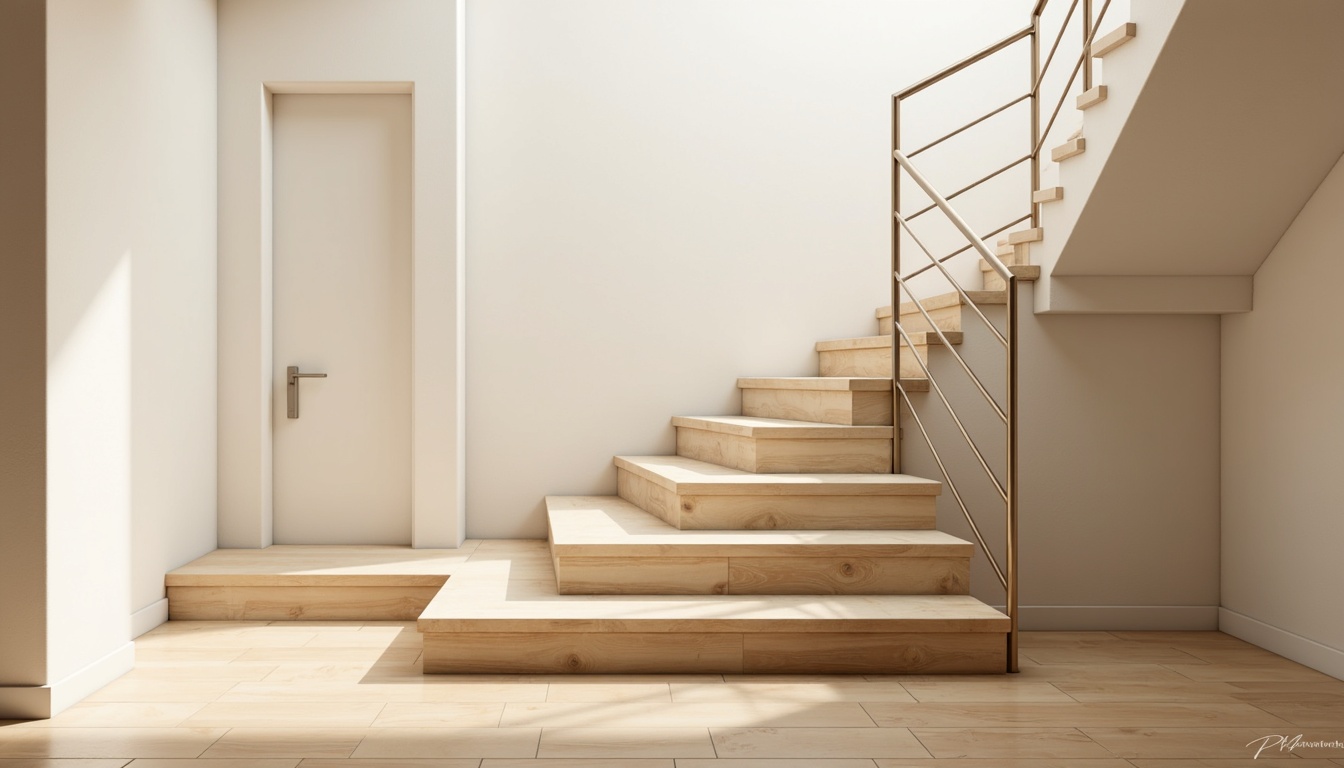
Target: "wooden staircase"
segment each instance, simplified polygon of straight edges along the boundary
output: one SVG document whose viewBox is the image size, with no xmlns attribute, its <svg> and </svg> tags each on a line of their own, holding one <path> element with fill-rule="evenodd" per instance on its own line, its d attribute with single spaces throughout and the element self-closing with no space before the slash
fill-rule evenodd
<svg viewBox="0 0 1344 768">
<path fill-rule="evenodd" d="M 892 473 L 892 310 L 877 309 L 878 335 L 817 343 L 820 377 L 741 378 L 742 416 L 674 417 L 678 456 L 616 456 L 617 496 L 547 497 L 549 543 L 461 566 L 421 615 L 425 673 L 1005 673 L 1009 618 L 968 595 L 973 544 L 935 529 L 939 481 Z M 961 298 L 954 293 L 921 301 L 950 344 L 963 342 Z M 924 315 L 912 303 L 899 309 L 917 356 L 935 366 L 942 339 L 918 325 Z M 903 352 L 902 383 L 908 392 L 928 389 L 923 369 Z M 1003 303 L 1003 290 L 975 292 L 976 302 Z"/>
</svg>

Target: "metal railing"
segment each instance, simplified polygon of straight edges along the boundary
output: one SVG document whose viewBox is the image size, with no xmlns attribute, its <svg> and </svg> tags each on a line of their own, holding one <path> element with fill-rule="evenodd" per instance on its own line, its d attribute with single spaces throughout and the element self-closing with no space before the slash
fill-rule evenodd
<svg viewBox="0 0 1344 768">
<path fill-rule="evenodd" d="M 945 483 L 1006 595 L 1005 605 L 1010 624 L 1007 639 L 1007 672 L 1018 672 L 1018 277 L 984 241 L 1024 222 L 1039 226 L 1039 206 L 1031 195 L 1041 187 L 1041 151 L 1080 72 L 1084 91 L 1093 88 L 1091 44 L 1112 0 L 1106 0 L 1094 17 L 1091 0 L 1072 0 L 1042 62 L 1042 17 L 1051 0 L 1037 0 L 1029 25 L 892 95 L 892 303 L 893 413 L 899 417 L 903 404 L 924 439 Z M 1030 45 L 1029 91 L 993 107 L 931 141 L 909 151 L 902 146 L 901 123 L 903 103 L 912 96 L 1023 42 Z M 901 380 L 901 344 L 906 344 L 927 380 L 934 398 L 940 401 L 1003 505 L 1005 530 L 1004 562 L 1001 566 L 961 491 Z M 1024 102 L 1030 102 L 1028 147 L 1024 155 L 943 197 L 911 160 Z M 1003 426 L 1005 433 L 1003 476 L 998 475 L 924 360 L 914 352 L 914 341 L 901 325 L 901 295 L 909 295 L 917 312 L 944 349 L 948 350 Z M 987 386 L 910 289 L 909 280 L 935 269 L 950 283 L 960 300 L 1003 348 L 1006 365 L 1005 394 L 997 401 Z M 981 236 L 952 208 L 950 201 L 1029 161 L 1031 185 L 1023 197 L 1031 203 L 1027 212 Z M 950 260 L 973 250 L 1006 285 L 1006 330 L 1001 331 L 946 266 Z M 1042 86 L 1063 40 L 1073 25 L 1081 28 L 1081 52 L 1058 99 L 1045 119 Z M 911 225 L 914 220 L 937 208 L 968 244 L 943 256 L 935 256 Z M 907 216 L 901 205 L 901 173 L 907 174 L 932 202 Z M 927 257 L 928 263 L 902 273 L 902 233 Z M 895 457 L 900 468 L 899 429 Z"/>
</svg>

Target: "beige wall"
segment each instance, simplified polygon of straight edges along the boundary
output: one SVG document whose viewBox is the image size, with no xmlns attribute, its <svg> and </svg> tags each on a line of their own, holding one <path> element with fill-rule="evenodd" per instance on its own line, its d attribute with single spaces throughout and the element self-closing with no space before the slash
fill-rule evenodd
<svg viewBox="0 0 1344 768">
<path fill-rule="evenodd" d="M 31 375 L 17 401 L 32 409 L 16 458 L 29 461 L 44 448 L 45 494 L 25 497 L 34 514 L 12 506 L 29 535 L 4 537 L 27 551 L 4 558 L 6 568 L 47 560 L 41 573 L 26 572 L 5 583 L 24 586 L 25 604 L 4 611 L 6 629 L 24 625 L 43 646 L 44 657 L 34 657 L 29 634 L 17 649 L 5 638 L 0 665 L 25 664 L 20 681 L 33 686 L 0 698 L 7 715 L 41 716 L 63 709 L 127 670 L 133 662 L 132 636 L 166 618 L 162 574 L 214 547 L 214 295 L 215 291 L 214 4 L 208 0 L 166 3 L 149 0 L 47 0 L 44 79 L 41 66 L 3 67 L 25 77 L 30 109 L 18 111 L 39 126 L 45 116 L 45 159 L 41 134 L 12 145 L 46 167 L 15 168 L 38 177 L 15 205 L 29 226 L 14 232 L 31 257 L 4 260 L 26 295 L 4 304 L 6 313 L 23 308 L 25 317 L 5 326 L 44 332 L 45 357 L 20 367 Z M 41 29 L 6 22 L 19 51 L 40 50 Z M 45 204 L 45 245 L 30 229 L 41 224 Z M 31 387 L 44 389 L 45 421 Z M 45 614 L 40 620 L 24 621 L 34 604 Z M 40 420 L 41 436 L 30 434 L 33 414 Z M 45 109 L 31 89 L 45 90 Z"/>
<path fill-rule="evenodd" d="M 43 0 L 13 0 L 0 5 L 0 131 L 0 267 L 0 387 L 0 531 L 0 614 L 0 717 L 21 707 L 21 689 L 46 682 L 45 613 L 46 574 L 45 489 L 45 216 L 46 212 L 45 179 L 45 12 Z"/>
<path fill-rule="evenodd" d="M 1223 318 L 1222 365 L 1223 629 L 1337 676 L 1344 677 L 1344 573 L 1341 554 L 1344 545 L 1344 489 L 1338 481 L 1344 448 L 1344 342 L 1333 312 L 1344 277 L 1344 162 L 1337 163 L 1255 275 L 1253 312 Z"/>
</svg>

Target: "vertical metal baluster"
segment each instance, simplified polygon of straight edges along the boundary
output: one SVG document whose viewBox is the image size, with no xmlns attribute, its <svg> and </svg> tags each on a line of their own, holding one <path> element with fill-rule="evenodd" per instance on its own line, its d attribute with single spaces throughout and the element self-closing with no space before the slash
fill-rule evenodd
<svg viewBox="0 0 1344 768">
<path fill-rule="evenodd" d="M 902 470 L 900 436 L 900 348 L 899 337 L 894 326 L 899 320 L 900 290 L 897 279 L 901 265 L 900 252 L 901 230 L 896 217 L 900 210 L 900 164 L 895 157 L 895 152 L 900 149 L 900 119 L 901 99 L 897 94 L 892 97 L 892 129 L 891 214 L 889 218 L 892 241 L 891 266 L 892 347 L 892 405 L 893 433 L 892 471 L 899 474 Z"/>
</svg>

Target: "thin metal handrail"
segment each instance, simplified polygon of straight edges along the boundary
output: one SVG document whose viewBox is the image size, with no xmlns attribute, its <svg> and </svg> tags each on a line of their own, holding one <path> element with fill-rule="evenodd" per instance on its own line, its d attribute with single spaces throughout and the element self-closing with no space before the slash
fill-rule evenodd
<svg viewBox="0 0 1344 768">
<path fill-rule="evenodd" d="M 912 239 L 942 273 L 952 286 L 964 304 L 969 305 L 979 318 L 1002 345 L 1006 346 L 1007 340 L 988 319 L 978 307 L 968 294 L 952 276 L 943 264 L 939 263 L 928 249 L 912 230 L 906 220 L 897 213 L 896 218 Z M 902 288 L 906 288 L 905 281 L 900 275 L 894 275 L 895 279 L 901 284 Z M 923 306 L 916 300 L 915 305 L 924 313 Z M 907 290 L 907 294 L 911 293 Z"/>
<path fill-rule="evenodd" d="M 996 42 L 956 63 L 893 94 L 893 98 L 902 99 L 907 98 L 959 72 L 985 58 L 1007 48 L 1017 42 L 1030 36 L 1033 32 L 1033 28 L 1028 26 Z"/>
<path fill-rule="evenodd" d="M 1001 277 L 1007 279 L 1013 276 L 1011 272 L 974 232 L 965 221 L 936 190 L 901 150 L 895 149 L 892 154 L 900 165 L 934 202 L 970 243 Z"/>
<path fill-rule="evenodd" d="M 1084 64 L 1089 58 L 1090 50 L 1097 31 L 1100 29 L 1099 23 L 1104 17 L 1110 5 L 1110 0 L 1105 0 L 1097 18 L 1098 25 L 1093 26 L 1091 33 L 1087 36 L 1083 48 L 1083 55 L 1074 66 L 1069 78 L 1062 91 L 1061 97 L 1054 107 L 1049 121 L 1036 139 L 1032 149 L 1033 154 L 1038 155 L 1044 143 L 1047 139 L 1072 86 Z M 1090 65 L 1086 70 L 1089 74 L 1085 77 L 1085 81 L 1090 79 Z"/>
<path fill-rule="evenodd" d="M 1029 213 L 1005 224 L 993 231 L 981 236 L 982 239 L 986 240 L 1018 224 L 1031 219 L 1031 214 Z M 938 263 L 945 263 L 952 258 L 971 249 L 973 247 L 969 244 L 938 259 Z M 904 278 L 908 280 L 934 268 L 936 264 L 928 264 L 904 275 Z"/>
<path fill-rule="evenodd" d="M 1024 94 L 954 130 L 908 154 L 908 157 L 912 158 L 973 127 L 999 114 L 1021 102 L 1031 98 L 1031 92 Z"/>
</svg>

